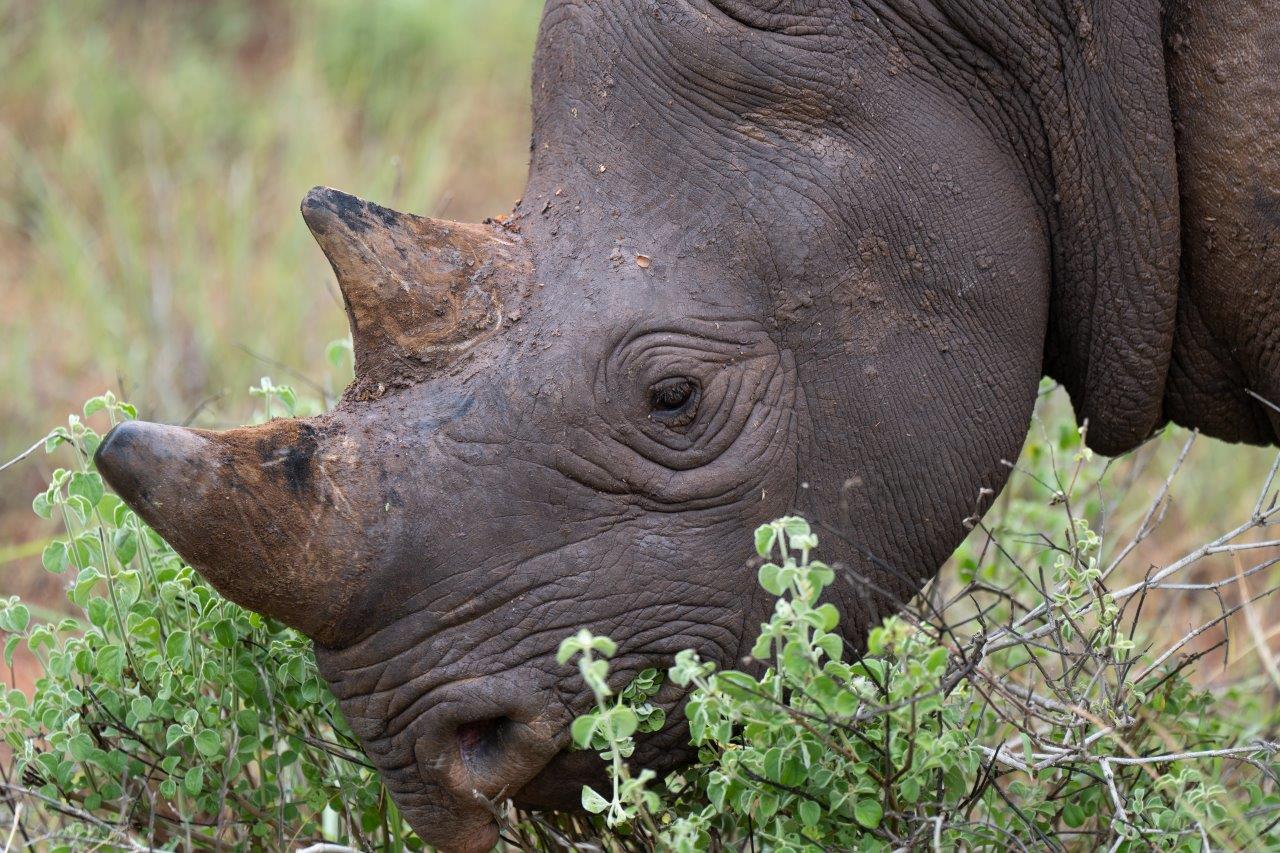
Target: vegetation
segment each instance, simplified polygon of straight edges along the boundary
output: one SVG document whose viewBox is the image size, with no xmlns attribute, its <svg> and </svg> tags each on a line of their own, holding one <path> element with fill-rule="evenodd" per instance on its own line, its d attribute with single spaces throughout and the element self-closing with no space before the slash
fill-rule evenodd
<svg viewBox="0 0 1280 853">
<path fill-rule="evenodd" d="M 669 677 L 692 689 L 685 711 L 699 763 L 658 787 L 646 770 L 634 778 L 616 760 L 611 763 L 612 799 L 585 787 L 581 802 L 612 831 L 640 835 L 645 846 L 682 851 L 708 850 L 718 844 L 776 850 L 1007 849 L 1274 849 L 1280 846 L 1280 792 L 1277 788 L 1273 703 L 1235 688 L 1220 694 L 1195 689 L 1184 672 L 1197 655 L 1173 658 L 1190 640 L 1137 646 L 1139 601 L 1195 561 L 1167 567 L 1132 587 L 1107 592 L 1097 537 L 1082 517 L 1066 529 L 1063 547 L 1041 544 L 1047 558 L 1029 574 L 1011 559 L 994 561 L 985 581 L 969 584 L 962 596 L 987 599 L 966 621 L 976 633 L 946 623 L 947 610 L 892 617 L 871 633 L 865 654 L 845 654 L 834 606 L 817 602 L 837 572 L 811 557 L 818 540 L 803 518 L 783 518 L 756 533 L 761 558 L 781 557 L 760 567 L 760 584 L 778 599 L 773 617 L 762 629 L 752 655 L 767 667 L 761 675 L 717 670 L 688 651 L 678 654 Z M 584 677 L 602 703 L 573 733 L 580 747 L 597 747 L 590 737 L 604 733 L 606 759 L 630 751 L 638 717 L 624 700 L 605 706 L 607 667 L 591 653 L 610 654 L 609 640 L 584 633 L 565 642 L 564 652 L 582 655 Z M 1262 526 L 1280 518 L 1274 504 L 1247 523 Z M 1230 537 L 1208 547 L 1253 550 Z M 1049 481 L 1068 504 L 1062 481 Z"/>
<path fill-rule="evenodd" d="M 57 517 L 67 533 L 46 545 L 41 558 L 45 570 L 66 577 L 71 616 L 40 619 L 16 596 L 0 600 L 0 629 L 8 633 L 3 652 L 9 667 L 20 644 L 38 657 L 43 674 L 32 695 L 0 687 L 0 732 L 15 756 L 11 769 L 0 768 L 0 803 L 8 803 L 15 838 L 25 846 L 78 850 L 100 845 L 131 850 L 162 846 L 190 849 L 256 846 L 285 849 L 303 839 L 341 840 L 370 851 L 419 848 L 343 723 L 334 700 L 317 673 L 309 642 L 294 632 L 222 599 L 105 486 L 90 462 L 101 436 L 90 424 L 111 425 L 135 412 L 110 393 L 94 398 L 44 441 L 45 450 L 73 460 L 70 467 L 56 469 L 47 488 L 36 496 L 32 508 L 43 518 Z M 263 414 L 296 407 L 293 389 L 264 380 L 252 392 L 263 400 Z"/>
</svg>

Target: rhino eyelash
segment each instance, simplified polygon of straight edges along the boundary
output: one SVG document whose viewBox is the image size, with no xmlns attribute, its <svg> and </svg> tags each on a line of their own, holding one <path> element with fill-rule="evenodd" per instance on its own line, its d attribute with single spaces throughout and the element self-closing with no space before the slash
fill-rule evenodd
<svg viewBox="0 0 1280 853">
<path fill-rule="evenodd" d="M 696 380 L 686 377 L 676 377 L 658 382 L 649 389 L 650 418 L 669 428 L 675 429 L 687 426 L 693 421 L 696 414 L 701 393 L 700 385 Z"/>
</svg>

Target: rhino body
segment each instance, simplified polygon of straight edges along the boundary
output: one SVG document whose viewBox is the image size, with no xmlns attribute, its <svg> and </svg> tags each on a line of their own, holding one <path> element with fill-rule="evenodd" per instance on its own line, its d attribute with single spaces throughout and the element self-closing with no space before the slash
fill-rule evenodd
<svg viewBox="0 0 1280 853">
<path fill-rule="evenodd" d="M 1170 420 L 1232 442 L 1276 443 L 1280 394 L 1280 8 L 1274 0 L 932 0 L 550 0 L 541 29 L 534 68 L 532 158 L 527 190 L 510 219 L 478 226 L 424 220 L 318 187 L 301 211 L 333 265 L 346 301 L 356 353 L 356 380 L 332 413 L 218 433 L 133 422 L 119 426 L 99 448 L 98 467 L 123 498 L 228 597 L 305 631 L 344 713 L 406 816 L 426 840 L 452 850 L 485 850 L 498 832 L 484 798 L 566 808 L 601 770 L 593 755 L 569 751 L 568 723 L 592 701 L 555 652 L 561 638 L 584 625 L 619 642 L 618 683 L 686 648 L 732 666 L 768 607 L 742 554 L 752 527 L 793 510 L 843 534 L 823 547 L 848 570 L 833 592 L 850 643 L 921 587 L 961 539 L 980 496 L 1000 490 L 1024 437 L 1042 374 L 1065 384 L 1093 448 L 1112 455 L 1134 447 Z M 635 760 L 662 771 L 690 758 L 678 712 L 667 729 L 642 740 Z M 673 712 L 681 697 L 668 685 L 657 700 Z"/>
</svg>

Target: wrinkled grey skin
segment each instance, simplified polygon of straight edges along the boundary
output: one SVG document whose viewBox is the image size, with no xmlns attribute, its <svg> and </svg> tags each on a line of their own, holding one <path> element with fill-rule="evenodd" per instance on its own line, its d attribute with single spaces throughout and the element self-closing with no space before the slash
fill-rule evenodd
<svg viewBox="0 0 1280 853">
<path fill-rule="evenodd" d="M 306 630 L 345 714 L 409 820 L 427 840 L 451 850 L 485 850 L 497 833 L 481 797 L 565 808 L 600 770 L 592 756 L 569 752 L 568 722 L 591 703 L 573 669 L 555 664 L 557 643 L 583 624 L 618 641 L 617 683 L 689 646 L 708 659 L 735 666 L 767 608 L 745 555 L 755 525 L 794 510 L 824 525 L 823 552 L 845 570 L 834 592 L 850 642 L 928 579 L 963 536 L 982 489 L 1000 490 L 1026 430 L 1042 372 L 1066 384 L 1095 449 L 1114 454 L 1138 444 L 1170 418 L 1228 439 L 1275 443 L 1280 421 L 1257 397 L 1280 399 L 1274 263 L 1246 284 L 1179 273 L 1181 206 L 1196 202 L 1242 223 L 1221 241 L 1239 257 L 1272 256 L 1276 226 L 1274 185 L 1211 198 L 1179 181 L 1178 129 L 1196 121 L 1204 94 L 1214 61 L 1184 44 L 1168 56 L 1186 83 L 1171 115 L 1165 44 L 1192 13 L 1150 2 L 852 2 L 841 0 L 550 0 L 535 61 L 532 161 L 527 191 L 503 237 L 533 265 L 525 287 L 507 300 L 505 320 L 444 365 L 374 376 L 381 344 L 368 343 L 364 375 L 330 415 L 220 435 L 133 424 L 106 440 L 98 464 L 123 497 L 229 596 Z M 314 231 L 360 242 L 397 215 L 323 189 L 303 204 Z M 679 713 L 667 730 L 642 740 L 635 760 L 663 770 L 689 758 Z M 1274 68 L 1242 48 L 1240 98 L 1275 92 Z M 1275 147 L 1239 144 L 1249 174 L 1276 175 Z M 663 412 L 661 390 L 674 382 L 699 389 L 679 413 Z M 1252 132 L 1274 135 L 1276 107 L 1251 103 Z M 371 325 L 344 281 L 359 349 Z M 1220 301 L 1223 293 L 1248 311 L 1191 311 L 1188 303 Z M 680 697 L 668 687 L 659 699 L 673 710 Z"/>
</svg>

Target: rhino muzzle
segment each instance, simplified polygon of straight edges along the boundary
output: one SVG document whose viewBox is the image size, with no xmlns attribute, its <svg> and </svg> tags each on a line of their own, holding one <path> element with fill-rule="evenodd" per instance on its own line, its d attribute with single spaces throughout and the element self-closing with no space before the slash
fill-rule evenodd
<svg viewBox="0 0 1280 853">
<path fill-rule="evenodd" d="M 463 410 L 457 395 L 441 392 L 432 404 L 430 387 L 467 359 L 470 350 L 508 325 L 532 278 L 532 260 L 519 235 L 496 225 L 467 225 L 397 213 L 335 190 L 316 187 L 302 202 L 302 216 L 334 268 L 349 318 L 355 355 L 355 378 L 335 411 L 310 419 L 276 419 L 258 426 L 218 432 L 134 421 L 121 423 L 104 438 L 94 460 L 111 488 L 219 591 L 234 601 L 298 629 L 315 641 L 321 660 L 368 637 L 388 609 L 410 597 L 421 576 L 403 568 L 419 559 L 406 545 L 405 526 L 422 523 L 421 514 L 400 513 L 396 492 L 412 480 L 396 467 L 401 451 L 384 452 L 401 405 L 391 392 L 425 384 L 414 399 L 441 414 L 417 419 L 410 439 L 429 449 L 440 426 Z M 446 686 L 394 736 L 387 733 L 371 685 L 345 695 L 340 677 L 326 671 L 352 726 L 416 830 L 444 850 L 485 850 L 496 841 L 497 827 L 489 804 L 522 789 L 566 744 L 564 711 L 527 678 L 493 676 Z"/>
</svg>

